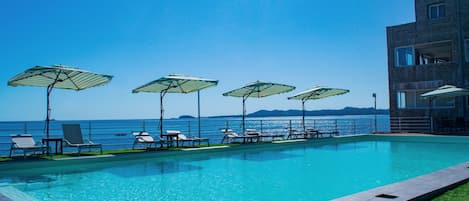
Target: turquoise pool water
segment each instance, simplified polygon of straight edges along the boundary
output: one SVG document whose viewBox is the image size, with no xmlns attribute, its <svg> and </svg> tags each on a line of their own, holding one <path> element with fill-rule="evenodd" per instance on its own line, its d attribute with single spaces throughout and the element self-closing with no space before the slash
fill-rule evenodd
<svg viewBox="0 0 469 201">
<path fill-rule="evenodd" d="M 349 142 L 322 144 L 311 143 L 274 146 L 267 148 L 252 150 L 242 150 L 185 156 L 131 160 L 116 162 L 37 169 L 26 171 L 11 171 L 6 175 L 0 171 L 0 187 L 13 187 L 39 200 L 205 200 L 328 200 L 428 173 L 469 160 L 469 143 L 433 143 L 413 141 L 392 141 L 378 139 L 372 140 L 368 139 Z"/>
</svg>

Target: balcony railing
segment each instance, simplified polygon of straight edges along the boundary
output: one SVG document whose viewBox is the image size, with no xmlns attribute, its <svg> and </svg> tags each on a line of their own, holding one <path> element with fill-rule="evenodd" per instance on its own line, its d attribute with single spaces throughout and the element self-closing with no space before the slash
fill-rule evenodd
<svg viewBox="0 0 469 201">
<path fill-rule="evenodd" d="M 390 120 L 390 124 L 391 132 L 396 133 L 431 133 L 432 123 L 429 117 L 391 117 Z"/>
</svg>

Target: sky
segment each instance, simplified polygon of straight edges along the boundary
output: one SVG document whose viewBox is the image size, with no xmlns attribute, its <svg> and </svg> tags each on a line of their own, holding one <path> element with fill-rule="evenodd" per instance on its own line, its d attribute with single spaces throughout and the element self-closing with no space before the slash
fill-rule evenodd
<svg viewBox="0 0 469 201">
<path fill-rule="evenodd" d="M 53 91 L 51 98 L 52 118 L 64 120 L 159 118 L 159 95 L 152 93 L 132 94 L 130 90 L 166 75 L 175 73 L 220 80 L 218 86 L 201 91 L 201 116 L 242 114 L 242 102 L 240 98 L 222 96 L 223 93 L 257 80 L 293 85 L 298 87 L 292 92 L 259 99 L 249 99 L 246 104 L 248 114 L 262 109 L 271 110 L 301 109 L 301 102 L 286 99 L 298 92 L 318 85 L 349 89 L 351 93 L 321 100 L 311 101 L 306 104 L 307 110 L 328 109 L 340 109 L 347 106 L 358 107 L 371 107 L 373 103 L 372 93 L 377 93 L 377 108 L 388 108 L 388 91 L 386 38 L 386 27 L 415 21 L 413 0 L 344 0 L 334 1 L 312 0 L 196 0 L 142 0 L 138 1 L 118 0 L 101 1 L 87 0 L 74 1 L 70 0 L 5 0 L 0 8 L 0 82 L 1 104 L 0 121 L 43 120 L 46 114 L 46 89 L 37 87 L 8 87 L 7 80 L 33 66 L 60 64 L 114 76 L 113 80 L 107 85 L 78 92 L 58 89 Z M 165 96 L 165 116 L 197 115 L 197 94 L 188 94 L 169 94 Z"/>
</svg>

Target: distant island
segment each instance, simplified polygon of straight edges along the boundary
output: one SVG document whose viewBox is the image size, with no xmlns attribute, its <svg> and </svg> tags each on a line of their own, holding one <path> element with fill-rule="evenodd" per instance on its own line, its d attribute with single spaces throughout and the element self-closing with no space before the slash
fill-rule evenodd
<svg viewBox="0 0 469 201">
<path fill-rule="evenodd" d="M 196 117 L 189 115 L 182 115 L 178 117 L 180 118 L 178 119 L 192 119 Z"/>
<path fill-rule="evenodd" d="M 333 116 L 356 115 L 371 115 L 375 114 L 375 112 L 374 108 L 362 108 L 350 107 L 346 107 L 342 109 L 331 110 L 333 109 L 317 110 L 309 110 L 305 111 L 305 116 Z M 302 110 L 260 110 L 253 113 L 248 114 L 247 117 L 273 117 L 294 116 L 302 116 Z M 376 114 L 381 115 L 389 115 L 389 109 L 377 109 Z M 212 116 L 208 118 L 231 117 L 239 117 L 242 115 L 225 115 L 223 116 Z"/>
</svg>

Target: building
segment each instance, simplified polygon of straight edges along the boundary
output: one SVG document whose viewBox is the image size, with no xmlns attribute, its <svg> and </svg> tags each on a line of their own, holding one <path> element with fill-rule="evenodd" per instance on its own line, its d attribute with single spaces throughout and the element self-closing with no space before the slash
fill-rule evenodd
<svg viewBox="0 0 469 201">
<path fill-rule="evenodd" d="M 445 98 L 434 99 L 430 108 L 430 101 L 423 99 L 420 95 L 444 85 L 453 85 L 464 88 L 469 88 L 469 0 L 415 0 L 415 9 L 416 21 L 411 23 L 387 27 L 388 65 L 389 87 L 389 96 L 391 123 L 391 131 L 395 132 L 408 131 L 417 131 L 426 132 L 431 131 L 432 127 L 436 131 L 452 131 L 467 128 L 469 120 L 469 97 Z M 434 120 L 429 119 L 430 113 Z"/>
</svg>

